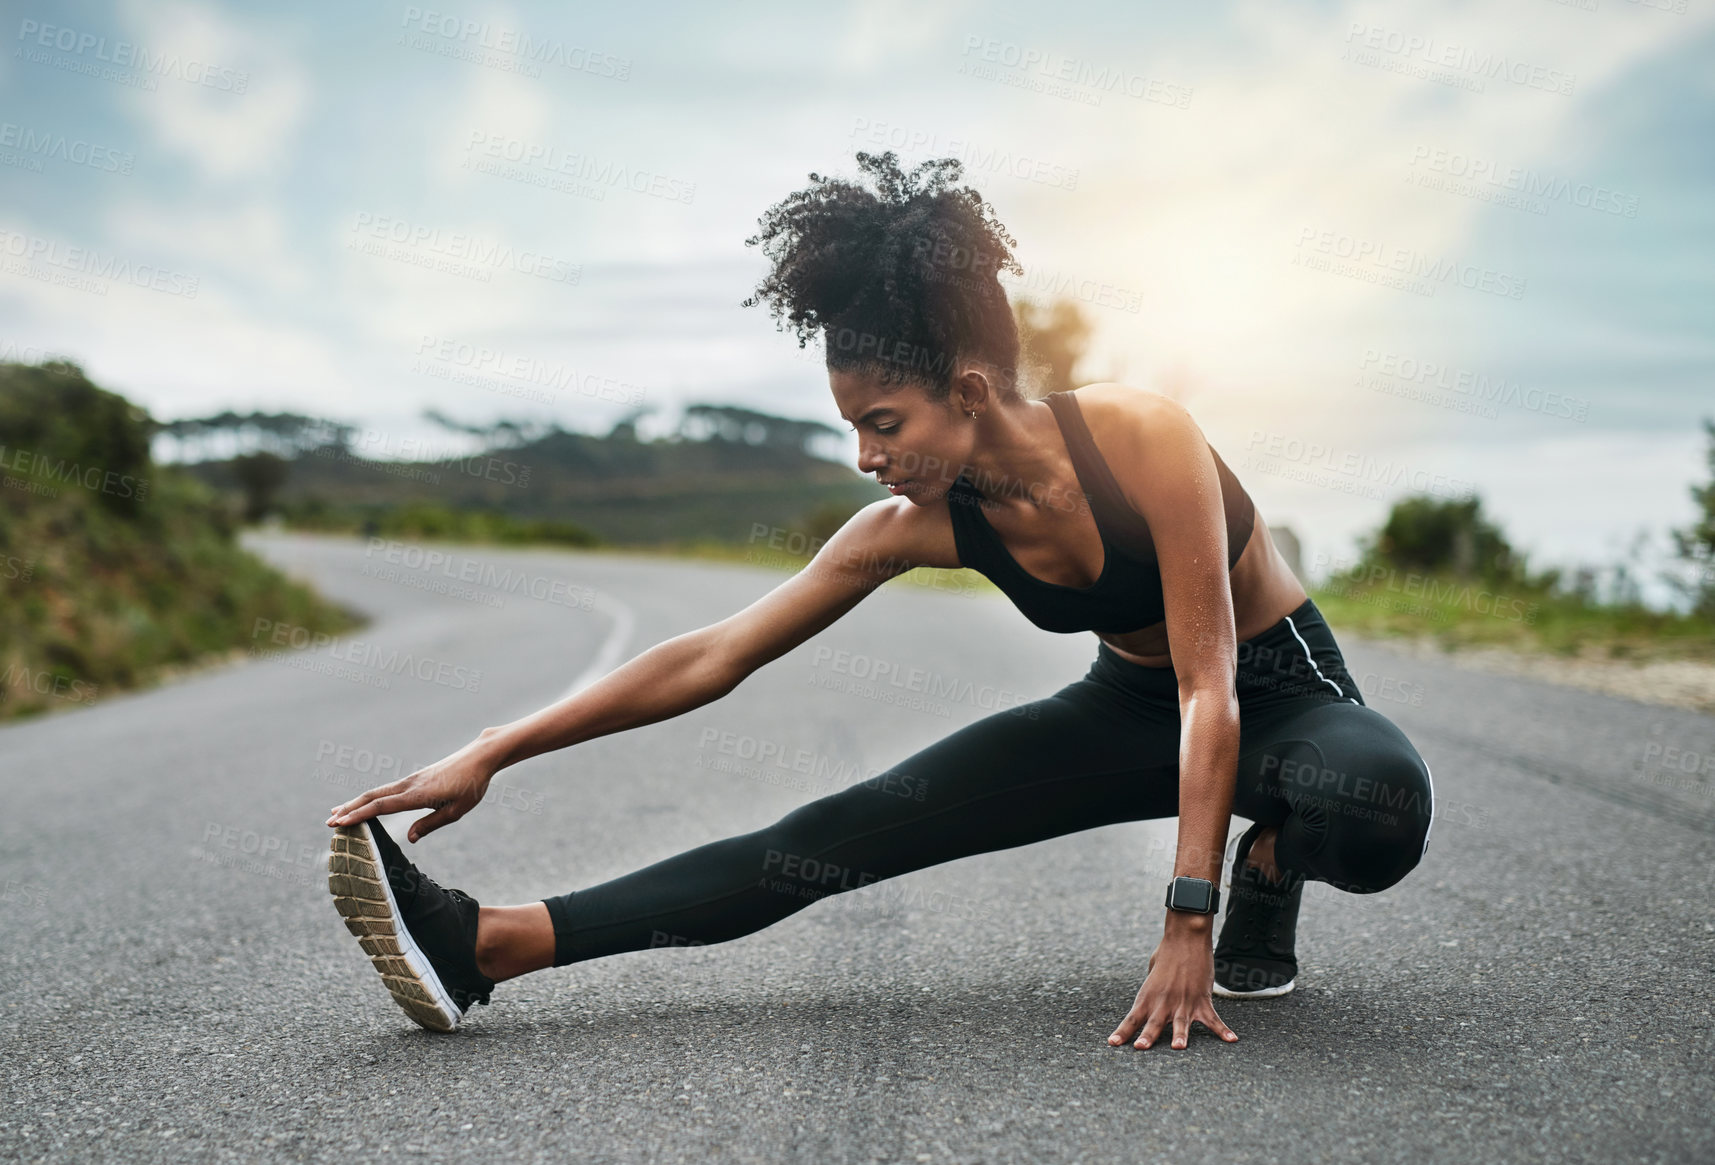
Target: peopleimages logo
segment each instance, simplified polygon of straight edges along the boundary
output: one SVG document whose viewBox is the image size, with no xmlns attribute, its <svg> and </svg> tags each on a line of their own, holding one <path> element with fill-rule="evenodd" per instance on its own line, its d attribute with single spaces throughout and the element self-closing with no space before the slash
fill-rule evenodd
<svg viewBox="0 0 1715 1165">
<path fill-rule="evenodd" d="M 394 648 L 383 648 L 377 644 L 356 639 L 346 639 L 323 632 L 313 632 L 304 626 L 276 622 L 258 616 L 253 625 L 251 652 L 260 655 L 263 640 L 272 646 L 314 650 L 327 649 L 327 658 L 397 676 L 407 676 L 444 687 L 473 692 L 479 689 L 482 673 L 479 669 L 473 669 Z"/>
<path fill-rule="evenodd" d="M 100 686 L 54 672 L 27 668 L 18 664 L 8 664 L 0 676 L 0 702 L 4 701 L 10 693 L 25 692 L 88 704 L 94 703 Z"/>
<path fill-rule="evenodd" d="M 569 390 L 588 397 L 636 406 L 644 403 L 647 391 L 641 386 L 580 369 L 564 361 L 550 361 L 445 336 L 423 334 L 418 343 L 411 371 L 484 387 L 494 387 L 491 376 L 523 386 L 540 386 L 554 391 L 537 394 L 546 404 L 558 400 L 554 393 Z"/>
<path fill-rule="evenodd" d="M 1137 314 L 1141 313 L 1143 298 L 1142 291 L 1077 274 L 1030 266 L 1019 284 L 1026 295 L 1075 299 L 1086 304 Z"/>
<path fill-rule="evenodd" d="M 157 52 L 137 43 L 121 40 L 109 41 L 107 37 L 63 26 L 23 19 L 17 37 L 28 48 L 47 49 L 156 77 L 166 77 L 192 84 L 242 95 L 246 92 L 250 78 L 248 73 L 187 58 L 172 52 Z"/>
<path fill-rule="evenodd" d="M 780 741 L 705 726 L 700 733 L 697 767 L 749 777 L 766 777 L 769 768 L 807 777 L 806 783 L 834 788 L 845 788 L 860 783 L 873 790 L 921 801 L 927 797 L 928 779 L 888 768 L 865 767 L 855 762 L 841 761 L 810 749 L 794 748 Z"/>
<path fill-rule="evenodd" d="M 411 32 L 437 38 L 446 46 L 482 50 L 511 57 L 538 70 L 543 64 L 621 81 L 629 81 L 632 64 L 631 58 L 594 50 L 554 38 L 538 36 L 509 27 L 461 17 L 455 14 L 408 5 L 403 11 L 400 25 Z"/>
<path fill-rule="evenodd" d="M 1524 297 L 1527 281 L 1515 274 L 1429 254 L 1374 239 L 1359 237 L 1341 232 L 1306 226 L 1300 227 L 1293 264 L 1380 281 L 1386 276 L 1409 282 L 1407 289 L 1423 288 L 1432 296 L 1436 284 L 1454 283 L 1463 288 L 1517 300 Z"/>
<path fill-rule="evenodd" d="M 944 138 L 939 132 L 860 116 L 854 118 L 849 136 L 861 140 L 867 145 L 891 149 L 913 158 L 953 156 L 963 163 L 968 171 L 998 174 L 1070 191 L 1077 190 L 1080 172 L 1077 168 L 1014 151 L 1006 146 L 981 142 L 966 134 Z"/>
<path fill-rule="evenodd" d="M 1359 365 L 1361 371 L 1418 386 L 1464 396 L 1487 405 L 1508 405 L 1550 416 L 1582 422 L 1586 420 L 1590 402 L 1586 399 L 1510 381 L 1503 376 L 1490 376 L 1407 353 L 1398 353 L 1366 348 Z"/>
<path fill-rule="evenodd" d="M 1101 63 L 975 34 L 965 35 L 960 72 L 981 78 L 1016 84 L 1098 106 L 1105 95 L 1116 94 L 1185 109 L 1193 95 L 1191 87 L 1169 83 L 1111 63 Z M 1020 76 L 1013 78 L 995 70 L 1016 70 Z"/>
<path fill-rule="evenodd" d="M 1388 489 L 1403 489 L 1457 499 L 1470 498 L 1477 490 L 1474 482 L 1418 468 L 1403 462 L 1277 433 L 1253 429 L 1246 452 L 1348 478 L 1366 485 Z M 1253 455 L 1252 468 L 1258 467 Z"/>
<path fill-rule="evenodd" d="M 12 448 L 0 443 L 0 469 L 15 470 L 34 478 L 42 478 L 118 497 L 146 499 L 150 481 L 95 466 L 85 466 L 78 462 L 49 456 L 29 449 Z"/>
<path fill-rule="evenodd" d="M 1452 184 L 1440 187 L 1455 193 L 1467 193 L 1488 201 L 1484 189 L 1495 188 L 1544 203 L 1559 201 L 1584 209 L 1629 218 L 1636 218 L 1639 202 L 1638 196 L 1586 182 L 1576 182 L 1523 167 L 1507 165 L 1488 158 L 1419 144 L 1415 147 L 1410 165 L 1419 184 L 1429 185 L 1424 179 L 1432 176 Z"/>
<path fill-rule="evenodd" d="M 1348 49 L 1363 49 L 1375 54 L 1383 53 L 1426 69 L 1443 68 L 1465 73 L 1473 79 L 1492 79 L 1562 95 L 1571 95 L 1576 82 L 1576 75 L 1500 53 L 1477 49 L 1454 42 L 1438 41 L 1435 37 L 1352 21 L 1345 39 Z M 1358 63 L 1371 64 L 1376 62 L 1360 59 Z"/>
<path fill-rule="evenodd" d="M 988 711 L 1000 710 L 1034 719 L 1038 718 L 1038 709 L 1021 693 L 987 684 L 978 685 L 970 681 L 867 655 L 818 646 L 813 654 L 812 667 L 818 669 L 825 667 L 835 674 L 864 684 L 883 694 L 900 692 L 959 703 L 968 703 Z"/>
<path fill-rule="evenodd" d="M 506 269 L 555 282 L 576 284 L 581 280 L 582 266 L 539 251 L 516 247 L 468 233 L 421 225 L 391 216 L 362 212 L 356 213 L 347 244 L 377 257 L 409 260 L 412 252 L 426 252 L 419 265 L 431 265 L 430 255 L 462 265 L 451 273 L 481 272 L 486 280 L 488 268 Z"/>
<path fill-rule="evenodd" d="M 594 610 L 597 593 L 592 588 L 547 575 L 500 565 L 490 560 L 470 557 L 439 548 L 423 546 L 372 536 L 365 547 L 365 559 L 379 558 L 383 563 L 402 566 L 409 570 L 436 573 L 443 577 L 510 595 L 520 595 L 554 604 L 586 610 Z"/>
<path fill-rule="evenodd" d="M 466 145 L 466 169 L 483 169 L 478 163 L 484 158 L 542 172 L 541 176 L 562 175 L 593 184 L 587 192 L 599 200 L 605 196 L 605 189 L 622 186 L 635 193 L 689 204 L 694 200 L 695 183 L 589 154 L 482 130 L 473 130 Z M 584 193 L 574 186 L 565 188 L 566 193 Z M 494 171 L 504 177 L 513 176 L 503 171 Z"/>
<path fill-rule="evenodd" d="M 21 232 L 0 229 L 0 256 L 17 260 L 25 268 L 14 273 L 28 274 L 58 270 L 72 276 L 89 276 L 90 280 L 81 281 L 79 289 L 105 294 L 108 285 L 98 281 L 105 280 L 192 299 L 198 294 L 199 277 L 149 264 L 135 263 L 128 259 L 83 246 L 71 245 Z"/>
<path fill-rule="evenodd" d="M 38 163 L 42 160 L 54 160 L 110 173 L 132 174 L 136 156 L 112 147 L 8 122 L 0 122 L 0 150 L 15 151 L 17 160 Z M 0 154 L 0 163 L 7 163 L 7 155 Z"/>
</svg>

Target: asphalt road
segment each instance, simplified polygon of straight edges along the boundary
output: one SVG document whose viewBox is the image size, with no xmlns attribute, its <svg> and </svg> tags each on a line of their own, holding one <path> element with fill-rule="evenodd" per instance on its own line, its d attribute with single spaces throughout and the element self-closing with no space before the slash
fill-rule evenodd
<svg viewBox="0 0 1715 1165">
<path fill-rule="evenodd" d="M 529 712 L 648 645 L 731 613 L 782 578 L 747 566 L 535 551 L 465 551 L 430 572 L 390 563 L 358 541 L 256 538 L 266 555 L 376 618 L 342 645 L 227 665 L 173 685 L 0 729 L 0 1157 L 49 1160 L 1040 1161 L 1715 1161 L 1711 1018 L 1715 956 L 1715 718 L 1413 660 L 1344 640 L 1370 701 L 1407 730 L 1433 768 L 1441 813 L 1424 864 L 1397 888 L 1364 898 L 1312 887 L 1300 924 L 1301 987 L 1283 1000 L 1221 1004 L 1241 1042 L 1229 1047 L 1200 1031 L 1188 1051 L 1108 1049 L 1105 1037 L 1128 1007 L 1158 934 L 1172 823 L 1124 825 L 950 864 L 819 903 L 771 929 L 727 945 L 634 953 L 505 983 L 459 1034 L 423 1033 L 393 1004 L 335 914 L 319 868 L 329 804 L 456 749 L 482 728 Z M 985 714 L 983 683 L 1010 699 L 1044 696 L 1085 671 L 1095 639 L 1039 633 L 1001 599 L 891 586 L 713 706 L 508 769 L 488 803 L 415 849 L 427 872 L 488 902 L 527 901 L 605 879 L 696 844 L 757 827 L 836 785 L 773 763 L 780 755 L 856 779 Z M 972 698 L 907 707 L 854 673 L 880 666 L 972 682 Z M 512 593 L 457 582 L 468 559 L 515 570 Z"/>
</svg>

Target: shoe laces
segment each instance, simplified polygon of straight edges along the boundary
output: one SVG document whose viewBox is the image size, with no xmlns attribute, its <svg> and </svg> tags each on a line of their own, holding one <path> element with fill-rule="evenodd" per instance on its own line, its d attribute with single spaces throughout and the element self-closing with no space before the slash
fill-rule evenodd
<svg viewBox="0 0 1715 1165">
<path fill-rule="evenodd" d="M 1241 864 L 1234 891 L 1243 890 L 1249 901 L 1240 900 L 1235 892 L 1235 906 L 1247 907 L 1239 912 L 1240 928 L 1236 938 L 1243 947 L 1255 947 L 1259 938 L 1267 948 L 1280 947 L 1282 926 L 1295 887 L 1290 875 L 1278 882 L 1270 882 L 1258 867 Z"/>
<path fill-rule="evenodd" d="M 419 870 L 414 863 L 406 862 L 401 872 L 415 879 L 419 894 L 426 890 L 433 891 L 461 907 L 475 901 L 472 896 L 457 888 L 442 887 L 433 879 Z M 449 987 L 455 1003 L 467 1010 L 476 1004 L 488 1005 L 494 983 L 483 976 L 484 986 L 479 990 Z M 459 1002 L 462 996 L 467 1002 Z M 474 954 L 471 962 L 474 968 Z M 477 974 L 482 975 L 479 968 Z"/>
<path fill-rule="evenodd" d="M 416 888 L 416 892 L 431 891 L 451 899 L 459 906 L 475 900 L 461 889 L 443 887 L 431 877 L 420 870 L 414 863 L 406 861 L 399 873 L 409 880 L 405 883 Z"/>
</svg>

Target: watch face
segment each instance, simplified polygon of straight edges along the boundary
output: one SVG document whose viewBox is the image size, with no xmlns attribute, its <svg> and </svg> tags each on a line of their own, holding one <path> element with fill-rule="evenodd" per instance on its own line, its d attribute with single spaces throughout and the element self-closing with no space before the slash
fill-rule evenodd
<svg viewBox="0 0 1715 1165">
<path fill-rule="evenodd" d="M 1175 909 L 1206 913 L 1210 907 L 1212 883 L 1205 879 L 1197 879 L 1182 877 L 1175 879 L 1173 899 Z"/>
</svg>

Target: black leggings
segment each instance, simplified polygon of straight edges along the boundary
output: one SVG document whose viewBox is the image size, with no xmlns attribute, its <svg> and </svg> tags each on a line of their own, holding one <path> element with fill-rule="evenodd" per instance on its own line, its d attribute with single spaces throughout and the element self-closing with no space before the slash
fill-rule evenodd
<svg viewBox="0 0 1715 1165">
<path fill-rule="evenodd" d="M 1102 645 L 1088 675 L 1043 699 L 990 715 L 951 734 L 883 773 L 806 805 L 758 831 L 703 845 L 599 885 L 546 900 L 556 934 L 555 966 L 655 946 L 713 944 L 751 934 L 825 897 L 957 858 L 1014 847 L 1098 826 L 1177 815 L 1180 732 L 1177 680 L 1173 669 L 1136 666 Z M 1279 825 L 1275 862 L 1284 869 L 1360 894 L 1385 890 L 1415 867 L 1425 851 L 1433 810 L 1430 772 L 1413 746 L 1390 720 L 1366 705 L 1321 614 L 1308 599 L 1296 612 L 1237 648 L 1241 724 L 1234 814 Z"/>
</svg>

